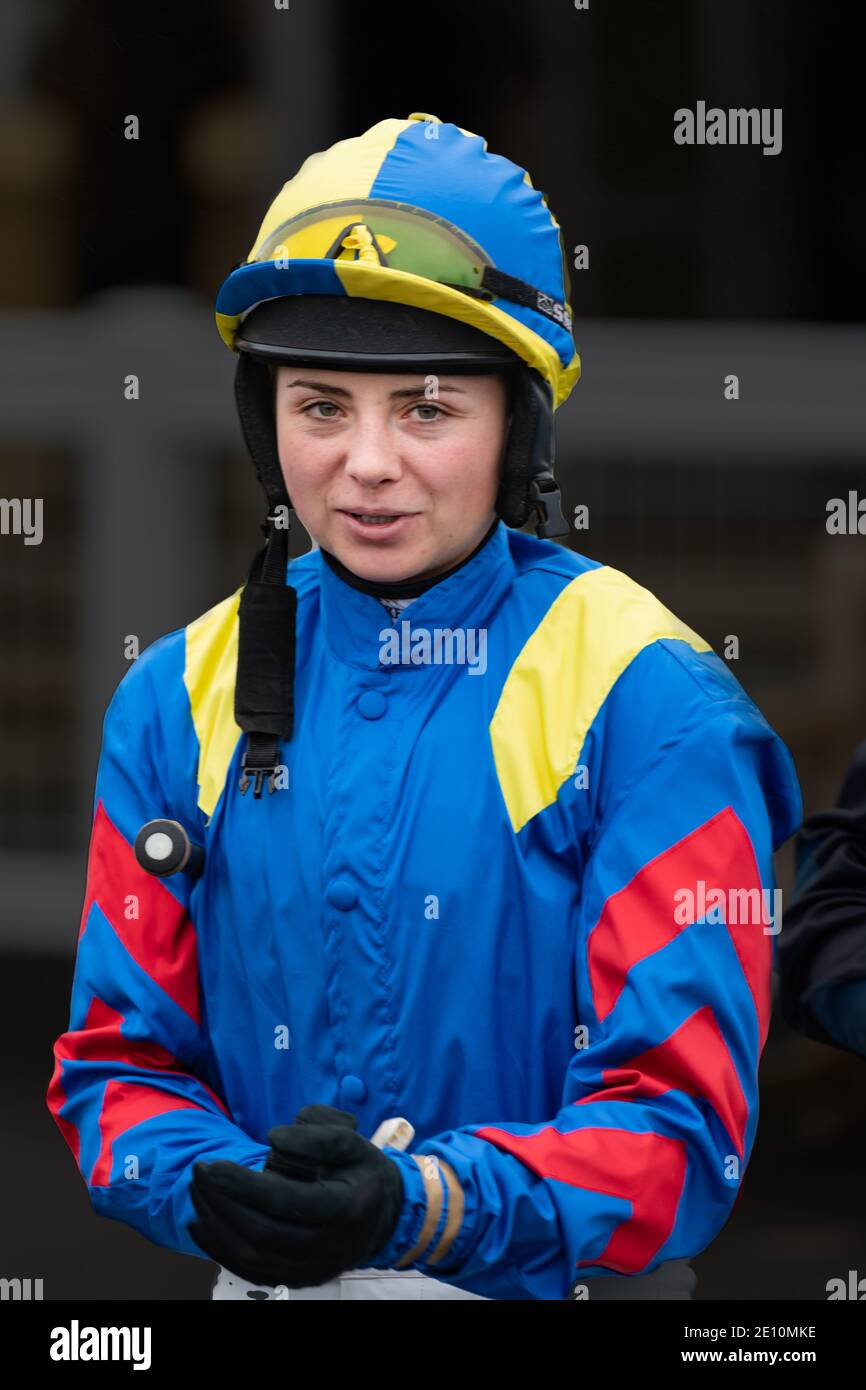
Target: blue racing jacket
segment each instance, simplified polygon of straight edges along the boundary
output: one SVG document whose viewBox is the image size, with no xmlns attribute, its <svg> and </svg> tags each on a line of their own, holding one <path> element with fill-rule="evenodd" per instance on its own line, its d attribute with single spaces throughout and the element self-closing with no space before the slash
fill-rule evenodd
<svg viewBox="0 0 866 1390">
<path fill-rule="evenodd" d="M 192 1165 L 222 1157 L 260 1170 L 268 1153 L 267 1131 L 316 1101 L 352 1111 L 368 1137 L 385 1117 L 404 1115 L 417 1130 L 409 1151 L 384 1150 L 402 1170 L 405 1202 L 391 1242 L 371 1264 L 387 1269 L 415 1245 L 425 1217 L 424 1179 L 411 1153 L 439 1155 L 464 1187 L 464 1219 L 441 1267 L 410 1266 L 490 1299 L 564 1299 L 583 1277 L 639 1274 L 705 1249 L 728 1219 L 753 1147 L 758 1113 L 758 1064 L 768 1030 L 777 917 L 772 851 L 798 828 L 802 804 L 790 753 L 710 646 L 625 573 L 502 525 L 467 563 L 414 600 L 397 623 L 377 599 L 348 585 L 315 549 L 288 564 L 287 580 L 297 591 L 296 715 L 276 791 L 258 799 L 237 789 L 245 740 L 233 717 L 240 591 L 149 647 L 123 677 L 106 712 L 68 1030 L 57 1042 L 48 1105 L 76 1159 L 95 1209 L 168 1248 L 207 1258 L 190 1237 Z M 143 822 L 175 818 L 206 851 L 201 877 L 154 878 L 139 867 L 131 848 Z"/>
</svg>

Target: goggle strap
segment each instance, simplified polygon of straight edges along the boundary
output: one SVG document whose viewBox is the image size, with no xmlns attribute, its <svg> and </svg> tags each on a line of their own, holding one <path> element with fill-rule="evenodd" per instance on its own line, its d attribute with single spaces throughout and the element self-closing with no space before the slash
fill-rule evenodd
<svg viewBox="0 0 866 1390">
<path fill-rule="evenodd" d="M 572 331 L 572 316 L 567 306 L 553 297 L 521 280 L 493 267 L 484 266 L 480 285 L 494 294 L 541 313 L 570 332 Z"/>
<path fill-rule="evenodd" d="M 504 298 L 540 313 L 568 331 L 572 332 L 572 317 L 568 307 L 544 292 L 518 279 L 486 265 L 482 272 L 480 288 L 440 281 L 445 287 L 457 289 L 473 297 L 488 301 L 496 297 Z"/>
</svg>

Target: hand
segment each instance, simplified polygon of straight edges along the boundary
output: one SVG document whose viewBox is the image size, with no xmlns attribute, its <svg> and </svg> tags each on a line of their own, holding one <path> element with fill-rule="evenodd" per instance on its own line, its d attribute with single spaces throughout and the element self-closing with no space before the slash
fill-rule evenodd
<svg viewBox="0 0 866 1390">
<path fill-rule="evenodd" d="M 325 1106 L 309 1106 L 300 1111 L 294 1124 L 276 1127 L 267 1133 L 272 1149 L 261 1172 L 225 1160 L 196 1164 L 190 1194 L 199 1219 L 188 1228 L 197 1245 L 224 1267 L 255 1283 L 299 1288 L 318 1285 L 369 1261 L 390 1241 L 403 1205 L 403 1185 L 398 1164 L 357 1132 L 356 1116 Z"/>
</svg>

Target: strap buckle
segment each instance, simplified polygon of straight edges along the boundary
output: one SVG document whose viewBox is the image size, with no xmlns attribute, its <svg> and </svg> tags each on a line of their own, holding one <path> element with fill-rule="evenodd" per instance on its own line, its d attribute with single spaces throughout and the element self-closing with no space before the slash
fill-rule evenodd
<svg viewBox="0 0 866 1390">
<path fill-rule="evenodd" d="M 529 496 L 539 518 L 535 532 L 539 538 L 550 538 L 569 535 L 569 528 L 562 511 L 560 489 L 552 474 L 546 473 L 532 479 L 529 489 Z"/>
<path fill-rule="evenodd" d="M 267 776 L 269 793 L 274 793 L 279 764 L 275 761 L 261 766 L 248 765 L 249 745 L 244 752 L 241 767 L 241 774 L 238 785 L 240 793 L 244 796 L 252 781 L 254 788 L 254 799 L 261 799 L 263 779 Z"/>
</svg>

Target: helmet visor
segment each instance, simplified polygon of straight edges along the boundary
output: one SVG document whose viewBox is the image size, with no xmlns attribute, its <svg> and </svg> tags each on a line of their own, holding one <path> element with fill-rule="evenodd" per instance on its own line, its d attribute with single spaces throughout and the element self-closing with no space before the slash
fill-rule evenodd
<svg viewBox="0 0 866 1390">
<path fill-rule="evenodd" d="M 387 266 L 447 285 L 479 290 L 484 267 L 494 265 L 480 245 L 448 221 L 423 209 L 383 198 L 334 201 L 309 209 L 281 224 L 256 247 L 250 262 L 290 260 L 294 258 L 352 260 L 371 255 Z M 364 246 L 365 238 L 352 237 L 351 228 L 358 223 L 364 224 L 375 240 L 374 247 Z"/>
</svg>

